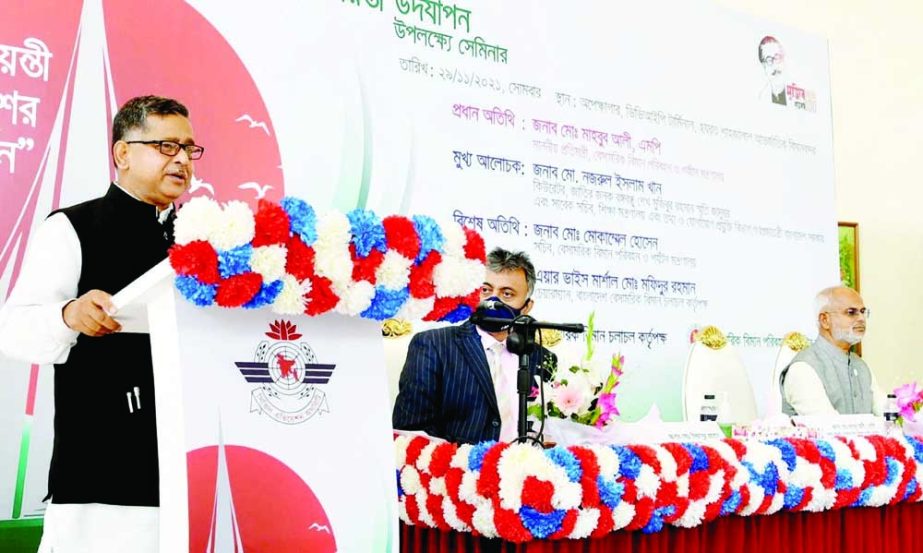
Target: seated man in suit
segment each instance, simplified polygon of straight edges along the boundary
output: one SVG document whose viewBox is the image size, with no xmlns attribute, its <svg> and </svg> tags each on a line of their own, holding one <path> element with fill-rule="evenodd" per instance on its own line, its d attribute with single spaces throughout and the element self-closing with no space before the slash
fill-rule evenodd
<svg viewBox="0 0 923 553">
<path fill-rule="evenodd" d="M 422 430 L 430 435 L 458 443 L 475 443 L 491 440 L 511 441 L 517 437 L 518 401 L 516 386 L 517 356 L 507 350 L 505 341 L 509 333 L 485 322 L 477 326 L 468 321 L 460 325 L 428 330 L 415 335 L 410 344 L 399 384 L 399 393 L 395 403 L 392 420 L 394 429 Z M 485 280 L 481 288 L 481 299 L 499 299 L 516 314 L 527 314 L 535 304 L 531 298 L 536 282 L 535 269 L 526 254 L 496 248 L 488 254 Z M 540 371 L 547 380 L 555 356 L 546 350 L 538 349 L 531 355 L 530 368 L 534 376 Z"/>
<path fill-rule="evenodd" d="M 877 384 L 874 376 L 862 358 L 851 352 L 851 348 L 862 340 L 866 329 L 868 312 L 860 295 L 850 288 L 839 286 L 825 289 L 818 294 L 815 301 L 819 336 L 810 347 L 800 352 L 782 373 L 781 380 L 784 414 L 791 415 L 882 414 L 884 397 Z"/>
</svg>

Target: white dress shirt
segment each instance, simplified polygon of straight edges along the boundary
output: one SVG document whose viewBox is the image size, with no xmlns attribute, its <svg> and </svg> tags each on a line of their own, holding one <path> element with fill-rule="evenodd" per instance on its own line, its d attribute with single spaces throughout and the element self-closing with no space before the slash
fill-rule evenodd
<svg viewBox="0 0 923 553">
<path fill-rule="evenodd" d="M 66 214 L 56 213 L 41 223 L 31 238 L 14 290 L 0 310 L 0 354 L 34 364 L 60 364 L 66 361 L 79 333 L 66 326 L 63 317 L 63 308 L 77 296 L 82 263 L 80 241 Z M 126 551 L 157 553 L 159 508 L 97 504 L 49 504 L 46 511 L 40 553 L 121 553 Z M 155 217 L 163 224 L 173 207 L 161 210 L 151 205 Z M 119 186 L 125 193 L 137 198 Z"/>
<path fill-rule="evenodd" d="M 475 327 L 481 339 L 490 368 L 501 419 L 500 441 L 507 442 L 511 441 L 518 437 L 518 395 L 516 383 L 516 376 L 518 369 L 518 357 L 507 349 L 505 341 L 499 341 L 479 327 Z"/>
</svg>

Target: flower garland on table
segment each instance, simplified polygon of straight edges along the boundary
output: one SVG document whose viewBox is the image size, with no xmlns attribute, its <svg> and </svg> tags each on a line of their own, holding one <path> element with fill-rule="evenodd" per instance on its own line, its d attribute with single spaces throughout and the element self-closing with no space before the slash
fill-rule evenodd
<svg viewBox="0 0 923 553">
<path fill-rule="evenodd" d="M 556 447 L 545 451 L 530 445 L 487 442 L 475 445 L 459 445 L 421 437 L 395 437 L 400 518 L 407 524 L 463 532 L 521 542 L 542 539 L 579 539 L 602 536 L 618 530 L 660 531 L 664 524 L 691 528 L 721 516 L 769 515 L 781 511 L 817 511 L 856 506 L 871 506 L 920 501 L 923 478 L 923 440 L 877 436 L 810 440 L 789 438 L 766 441 L 734 440 L 649 445 Z"/>
<path fill-rule="evenodd" d="M 451 222 L 440 226 L 430 217 L 419 215 L 411 217 L 389 216 L 381 219 L 372 211 L 357 209 L 345 214 L 334 211 L 318 215 L 307 202 L 288 196 L 279 203 L 261 200 L 255 214 L 245 202 L 233 201 L 221 205 L 209 198 L 195 197 L 180 209 L 174 226 L 175 242 L 168 255 L 176 276 L 175 286 L 185 298 L 199 306 L 258 308 L 268 306 L 276 313 L 318 315 L 331 311 L 377 320 L 397 318 L 457 322 L 467 319 L 479 299 L 477 290 L 483 279 L 486 255 L 483 239 L 475 230 Z"/>
</svg>

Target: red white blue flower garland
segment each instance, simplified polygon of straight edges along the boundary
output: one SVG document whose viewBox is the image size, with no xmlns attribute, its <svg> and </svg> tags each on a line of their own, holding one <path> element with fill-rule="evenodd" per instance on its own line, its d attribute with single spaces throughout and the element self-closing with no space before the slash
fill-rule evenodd
<svg viewBox="0 0 923 553">
<path fill-rule="evenodd" d="M 286 197 L 279 203 L 260 201 L 255 214 L 245 202 L 233 201 L 221 205 L 209 198 L 195 197 L 180 209 L 174 227 L 175 244 L 168 254 L 176 276 L 175 286 L 185 298 L 199 306 L 258 308 L 269 305 L 276 313 L 318 315 L 331 311 L 378 320 L 394 317 L 455 322 L 467 319 L 478 300 L 478 289 L 483 279 L 486 254 L 483 239 L 476 231 L 451 222 L 441 226 L 428 216 L 389 216 L 381 219 L 372 211 L 357 209 L 345 214 L 333 211 L 317 215 L 312 207 L 298 198 Z"/>
<path fill-rule="evenodd" d="M 489 442 L 473 445 L 460 445 L 419 437 L 395 437 L 400 517 L 406 524 L 466 532 L 518 542 L 540 539 L 578 539 L 600 537 L 617 530 L 659 531 L 666 524 L 690 528 L 721 516 L 771 514 L 780 511 L 817 511 L 856 506 L 870 506 L 921 501 L 923 478 L 923 442 L 915 438 L 877 436 L 812 440 L 786 438 L 762 442 L 731 440 L 653 445 L 556 447 L 545 451 L 530 445 Z"/>
</svg>

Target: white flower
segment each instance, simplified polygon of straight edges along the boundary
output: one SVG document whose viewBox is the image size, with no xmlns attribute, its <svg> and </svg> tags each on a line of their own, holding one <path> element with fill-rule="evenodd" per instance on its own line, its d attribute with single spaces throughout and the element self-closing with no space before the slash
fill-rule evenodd
<svg viewBox="0 0 923 553">
<path fill-rule="evenodd" d="M 420 521 L 432 528 L 436 528 L 436 524 L 431 513 L 430 513 L 427 505 L 428 493 L 422 486 L 417 494 L 417 501 Z"/>
<path fill-rule="evenodd" d="M 445 258 L 434 268 L 433 277 L 436 295 L 440 297 L 455 297 L 468 295 L 482 283 L 484 278 L 484 265 L 475 260 L 452 258 Z"/>
<path fill-rule="evenodd" d="M 315 271 L 318 275 L 330 279 L 334 285 L 344 288 L 350 283 L 353 266 L 352 260 L 349 253 L 350 225 L 348 218 L 342 213 L 332 211 L 324 214 L 317 219 L 317 239 L 313 245 L 315 252 Z"/>
<path fill-rule="evenodd" d="M 574 527 L 568 538 L 573 539 L 583 539 L 588 537 L 596 528 L 598 524 L 600 515 L 600 510 L 593 508 L 586 508 L 579 511 Z"/>
<path fill-rule="evenodd" d="M 455 505 L 449 497 L 444 497 L 442 502 L 443 516 L 448 525 L 457 531 L 462 532 L 470 532 L 471 528 L 466 524 L 461 521 L 458 517 Z"/>
<path fill-rule="evenodd" d="M 499 537 L 494 524 L 494 510 L 491 502 L 484 502 L 477 507 L 472 517 L 472 523 L 475 529 L 486 537 L 491 538 Z"/>
<path fill-rule="evenodd" d="M 619 530 L 625 528 L 632 521 L 636 514 L 635 506 L 626 501 L 622 501 L 612 510 L 613 530 Z"/>
<path fill-rule="evenodd" d="M 408 286 L 409 282 L 410 271 L 413 261 L 403 256 L 396 251 L 390 250 L 385 254 L 383 259 L 376 272 L 376 284 L 392 290 L 402 290 Z"/>
<path fill-rule="evenodd" d="M 423 299 L 414 298 L 410 296 L 395 316 L 397 319 L 412 320 L 416 320 L 420 319 L 433 310 L 435 301 L 435 297 L 430 297 Z"/>
<path fill-rule="evenodd" d="M 360 314 L 370 306 L 375 293 L 375 289 L 373 285 L 366 281 L 356 281 L 343 288 L 334 285 L 334 292 L 339 296 L 340 300 L 336 306 L 335 310 L 340 313 L 353 316 Z"/>
<path fill-rule="evenodd" d="M 589 404 L 592 400 L 593 396 L 591 391 L 583 379 L 578 377 L 578 378 L 569 379 L 566 385 L 562 384 L 552 389 L 550 394 L 551 400 L 557 409 L 561 411 L 566 417 L 585 412 Z"/>
<path fill-rule="evenodd" d="M 282 277 L 283 283 L 283 288 L 272 304 L 272 311 L 279 314 L 291 315 L 304 313 L 306 302 L 305 294 L 309 293 L 311 288 L 310 281 L 299 282 L 294 276 L 286 274 Z"/>
<path fill-rule="evenodd" d="M 432 456 L 433 452 L 440 442 L 434 441 L 430 441 L 424 446 L 419 455 L 415 464 L 416 467 L 422 472 L 429 472 L 429 468 L 432 460 Z"/>
<path fill-rule="evenodd" d="M 464 258 L 464 249 L 467 239 L 463 229 L 458 223 L 453 220 L 446 220 L 440 223 L 441 230 L 444 238 L 443 253 L 443 260 L 447 257 Z"/>
<path fill-rule="evenodd" d="M 406 461 L 407 449 L 411 438 L 401 435 L 403 436 L 398 436 L 394 439 L 395 455 L 395 464 L 398 469 L 402 468 Z"/>
<path fill-rule="evenodd" d="M 652 467 L 648 465 L 642 465 L 635 483 L 640 497 L 646 497 L 653 498 L 655 497 L 660 486 L 660 480 L 655 473 Z"/>
<path fill-rule="evenodd" d="M 287 250 L 284 246 L 276 245 L 254 247 L 250 262 L 252 270 L 263 277 L 264 282 L 272 282 L 281 278 L 286 274 L 285 271 Z"/>
<path fill-rule="evenodd" d="M 698 500 L 690 502 L 685 512 L 673 523 L 677 526 L 687 528 L 691 528 L 701 524 L 704 519 L 705 512 L 707 506 L 705 501 Z"/>
<path fill-rule="evenodd" d="M 461 469 L 466 472 L 468 471 L 468 462 L 471 450 L 473 446 L 470 444 L 462 444 L 457 449 L 450 462 L 450 467 Z"/>
<path fill-rule="evenodd" d="M 219 225 L 213 229 L 209 236 L 210 243 L 218 250 L 229 250 L 249 243 L 253 240 L 255 231 L 255 223 L 253 214 L 249 206 L 244 202 L 235 200 L 225 204 L 222 217 Z"/>
<path fill-rule="evenodd" d="M 439 495 L 444 496 L 447 494 L 447 490 L 445 481 L 445 477 L 435 477 L 430 480 L 429 492 L 433 495 Z"/>
<path fill-rule="evenodd" d="M 399 500 L 398 506 L 399 508 L 399 517 L 404 523 L 409 525 L 413 525 L 413 521 L 411 521 L 406 509 L 406 503 L 407 499 L 406 496 Z"/>
<path fill-rule="evenodd" d="M 211 235 L 219 226 L 223 216 L 223 211 L 217 202 L 207 197 L 198 196 L 185 203 L 177 213 L 177 217 L 174 224 L 174 237 L 176 245 L 183 245 L 196 240 L 208 241 Z"/>
<path fill-rule="evenodd" d="M 421 484 L 418 471 L 411 465 L 405 465 L 401 471 L 400 478 L 401 487 L 407 495 L 417 495 L 421 489 Z"/>
</svg>

